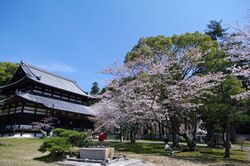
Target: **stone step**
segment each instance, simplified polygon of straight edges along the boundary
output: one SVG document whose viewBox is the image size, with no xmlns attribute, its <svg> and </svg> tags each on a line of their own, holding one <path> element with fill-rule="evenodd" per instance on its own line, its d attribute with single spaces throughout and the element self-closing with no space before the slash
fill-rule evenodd
<svg viewBox="0 0 250 166">
<path fill-rule="evenodd" d="M 109 163 L 107 163 L 107 166 L 151 166 L 153 165 L 145 164 L 140 160 L 138 159 L 130 159 L 128 160 L 116 161 L 112 161 Z M 65 160 L 65 161 L 58 162 L 56 163 L 60 165 L 71 166 L 102 166 L 102 164 L 100 163 L 88 163 L 84 162 L 74 161 Z"/>
<path fill-rule="evenodd" d="M 127 160 L 115 162 L 111 162 L 110 164 L 107 165 L 110 166 L 149 166 L 149 165 L 142 163 L 143 162 L 139 159 L 131 159 Z"/>
</svg>

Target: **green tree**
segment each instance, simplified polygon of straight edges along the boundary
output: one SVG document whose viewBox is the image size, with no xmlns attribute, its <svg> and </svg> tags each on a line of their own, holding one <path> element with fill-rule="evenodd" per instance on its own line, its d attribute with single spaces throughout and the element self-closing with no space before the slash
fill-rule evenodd
<svg viewBox="0 0 250 166">
<path fill-rule="evenodd" d="M 103 90 L 100 91 L 100 94 L 104 94 L 107 90 L 107 88 L 105 87 L 101 89 Z"/>
<path fill-rule="evenodd" d="M 0 62 L 0 86 L 2 86 L 6 84 L 6 82 L 10 80 L 15 73 L 18 67 L 18 64 L 16 64 L 8 62 Z"/>
<path fill-rule="evenodd" d="M 221 24 L 222 22 L 222 20 L 218 21 L 220 22 L 213 20 L 211 20 L 207 26 L 207 31 L 206 29 L 205 33 L 210 36 L 212 40 L 216 40 L 222 38 L 226 35 L 226 30 L 227 32 L 228 28 L 223 28 Z"/>
<path fill-rule="evenodd" d="M 40 146 L 39 151 L 43 152 L 43 153 L 47 151 L 49 151 L 51 156 L 54 158 L 62 158 L 65 153 L 69 153 L 70 149 L 70 143 L 66 138 L 62 137 L 53 137 L 45 139 L 42 145 Z"/>
<path fill-rule="evenodd" d="M 159 55 L 167 54 L 171 48 L 172 44 L 172 40 L 171 37 L 167 37 L 160 35 L 162 36 L 151 37 L 145 38 L 141 38 L 138 42 L 132 49 L 131 51 L 126 54 L 124 63 L 125 62 L 126 63 L 130 61 L 134 60 L 137 58 L 144 57 L 148 57 L 148 58 L 152 57 L 156 58 L 158 54 Z"/>
<path fill-rule="evenodd" d="M 218 42 L 213 40 L 207 35 L 197 32 L 193 33 L 186 33 L 182 35 L 174 35 L 171 37 L 160 36 L 145 38 L 140 39 L 137 45 L 135 45 L 131 51 L 127 53 L 124 63 L 128 63 L 135 60 L 139 58 L 148 58 L 152 59 L 156 62 L 162 58 L 174 58 L 176 59 L 181 58 L 176 62 L 180 62 L 169 72 L 173 72 L 176 80 L 172 81 L 178 81 L 194 75 L 201 74 L 213 73 L 224 70 L 228 66 L 229 66 L 228 62 L 225 58 L 227 55 L 223 51 L 219 50 L 219 46 Z M 178 145 L 178 139 L 177 135 L 178 131 L 183 119 L 184 118 L 172 115 L 170 123 L 170 130 L 172 131 L 173 141 L 173 145 Z M 192 118 L 192 122 L 196 123 L 198 116 L 194 116 L 190 114 L 185 116 Z M 165 90 L 158 83 L 156 89 L 160 89 Z M 162 99 L 166 98 L 166 96 L 162 95 Z M 200 58 L 200 54 L 202 54 L 202 59 Z M 182 113 L 176 113 L 177 116 Z M 177 110 L 173 110 L 174 113 Z M 197 124 L 193 124 L 194 126 Z"/>
<path fill-rule="evenodd" d="M 199 32 L 193 33 L 186 33 L 182 35 L 174 35 L 171 37 L 160 36 L 144 38 L 141 38 L 137 44 L 126 54 L 124 63 L 127 63 L 136 59 L 137 58 L 154 58 L 157 62 L 157 58 L 161 58 L 161 55 L 166 55 L 167 58 L 173 55 L 181 54 L 185 50 L 191 49 L 195 49 L 200 50 L 204 54 L 206 54 L 205 59 L 202 59 L 206 62 L 198 66 L 195 66 L 195 71 L 190 68 L 186 71 L 182 71 L 184 75 L 191 74 L 188 72 L 204 73 L 221 71 L 222 70 L 229 66 L 228 61 L 224 58 L 227 56 L 223 51 L 219 49 L 219 43 L 213 40 L 208 36 Z M 194 54 L 190 54 L 190 56 L 195 56 Z"/>
<path fill-rule="evenodd" d="M 90 93 L 91 95 L 95 95 L 99 93 L 100 92 L 100 88 L 98 87 L 98 83 L 96 82 L 95 81 L 92 85 L 91 92 Z"/>
<path fill-rule="evenodd" d="M 246 117 L 243 112 L 242 109 L 238 108 L 236 103 L 232 97 L 234 95 L 240 94 L 241 93 L 245 91 L 245 89 L 243 86 L 242 81 L 238 79 L 234 76 L 228 76 L 225 80 L 218 88 L 214 89 L 213 95 L 209 96 L 206 100 L 205 109 L 205 116 L 207 116 L 207 121 L 209 121 L 215 125 L 219 126 L 221 129 L 224 136 L 225 133 L 225 156 L 226 158 L 230 158 L 230 131 L 233 126 L 237 123 L 243 121 Z"/>
</svg>

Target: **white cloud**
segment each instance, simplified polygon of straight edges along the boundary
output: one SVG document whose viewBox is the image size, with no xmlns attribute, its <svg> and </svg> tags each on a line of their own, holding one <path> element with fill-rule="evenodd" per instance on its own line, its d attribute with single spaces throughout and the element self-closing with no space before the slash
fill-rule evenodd
<svg viewBox="0 0 250 166">
<path fill-rule="evenodd" d="M 76 71 L 77 70 L 73 67 L 63 64 L 47 64 L 49 65 L 45 64 L 47 65 L 35 65 L 41 68 L 45 69 L 52 72 L 56 72 L 67 73 L 72 73 Z"/>
</svg>

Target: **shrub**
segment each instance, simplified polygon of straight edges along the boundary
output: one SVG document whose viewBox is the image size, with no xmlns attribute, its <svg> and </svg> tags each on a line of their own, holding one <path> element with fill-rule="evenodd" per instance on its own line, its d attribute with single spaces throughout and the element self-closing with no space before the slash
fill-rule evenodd
<svg viewBox="0 0 250 166">
<path fill-rule="evenodd" d="M 53 130 L 54 135 L 58 137 L 66 138 L 70 143 L 73 146 L 71 147 L 75 146 L 79 147 L 86 146 L 90 146 L 92 143 L 91 139 L 89 139 L 90 133 L 90 131 L 85 132 L 81 132 L 77 131 L 64 129 L 60 128 L 57 128 Z"/>
<path fill-rule="evenodd" d="M 65 129 L 59 128 L 57 128 L 53 130 L 53 135 L 57 136 L 58 137 L 67 137 L 72 134 L 76 133 L 80 133 L 78 131 Z"/>
<path fill-rule="evenodd" d="M 67 154 L 71 153 L 70 149 L 71 145 L 73 148 L 74 146 L 79 147 L 88 146 L 92 145 L 92 142 L 90 138 L 89 140 L 90 132 L 91 131 L 85 132 L 80 132 L 72 130 L 58 128 L 53 130 L 53 137 L 48 138 L 44 141 L 39 150 L 39 151 L 44 152 L 49 151 L 52 156 L 55 157 L 62 157 L 66 152 Z"/>
<path fill-rule="evenodd" d="M 66 138 L 60 137 L 53 137 L 49 138 L 45 139 L 45 140 L 39 149 L 39 151 L 44 152 L 49 151 L 52 156 L 58 156 L 56 157 L 60 156 L 62 157 L 65 153 L 69 152 L 70 144 L 70 143 Z"/>
</svg>

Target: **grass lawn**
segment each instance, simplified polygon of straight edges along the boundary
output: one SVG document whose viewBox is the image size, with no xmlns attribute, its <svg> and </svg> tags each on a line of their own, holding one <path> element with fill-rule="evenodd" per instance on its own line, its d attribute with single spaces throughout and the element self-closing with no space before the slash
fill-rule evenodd
<svg viewBox="0 0 250 166">
<path fill-rule="evenodd" d="M 45 157 L 48 153 L 42 153 L 38 151 L 38 149 L 42 143 L 43 139 L 30 139 L 26 138 L 18 139 L 13 138 L 9 139 L 4 138 L 0 139 L 0 166 L 45 166 L 49 165 L 51 166 L 56 164 L 46 162 L 42 161 L 47 158 Z"/>
<path fill-rule="evenodd" d="M 242 145 L 246 146 L 250 146 L 250 141 L 244 141 L 246 142 Z"/>
<path fill-rule="evenodd" d="M 182 148 L 186 148 L 183 146 L 177 149 L 174 149 L 175 154 L 174 158 L 179 159 L 177 158 L 195 162 L 210 163 L 225 163 L 244 164 L 250 164 L 250 152 L 241 152 L 240 150 L 232 149 L 231 152 L 231 157 L 230 161 L 223 158 L 224 154 L 224 149 L 211 148 L 203 147 L 199 147 L 199 151 L 197 152 L 181 152 Z M 115 147 L 115 149 L 121 152 L 129 152 L 139 154 L 149 154 L 161 156 L 167 156 L 167 154 L 164 149 L 164 146 L 161 144 L 157 144 L 137 143 L 124 143 L 110 142 L 109 145 Z"/>
<path fill-rule="evenodd" d="M 232 145 L 238 145 L 239 146 L 243 145 L 245 147 L 249 147 L 250 149 L 250 141 L 246 141 L 242 144 L 238 144 L 240 143 L 234 144 Z"/>
<path fill-rule="evenodd" d="M 0 139 L 0 166 L 40 166 L 51 165 L 49 166 L 56 165 L 51 161 L 49 161 L 48 153 L 42 153 L 38 151 L 39 148 L 43 141 L 42 139 L 17 139 L 11 138 L 13 139 Z M 238 150 L 232 150 L 232 158 L 230 161 L 223 159 L 224 150 L 222 149 L 207 148 L 203 147 L 199 147 L 199 152 L 181 152 L 181 148 L 175 150 L 175 155 L 173 158 L 177 159 L 181 159 L 188 160 L 194 162 L 211 163 L 215 163 L 215 164 L 219 163 L 225 164 L 223 163 L 250 165 L 250 152 L 242 152 Z M 121 154 L 140 154 L 140 156 L 148 156 L 146 157 L 155 156 L 161 156 L 165 158 L 166 154 L 163 148 L 163 144 L 136 143 L 132 144 L 133 143 L 127 143 L 109 142 L 109 146 L 115 147 L 116 151 Z"/>
</svg>

